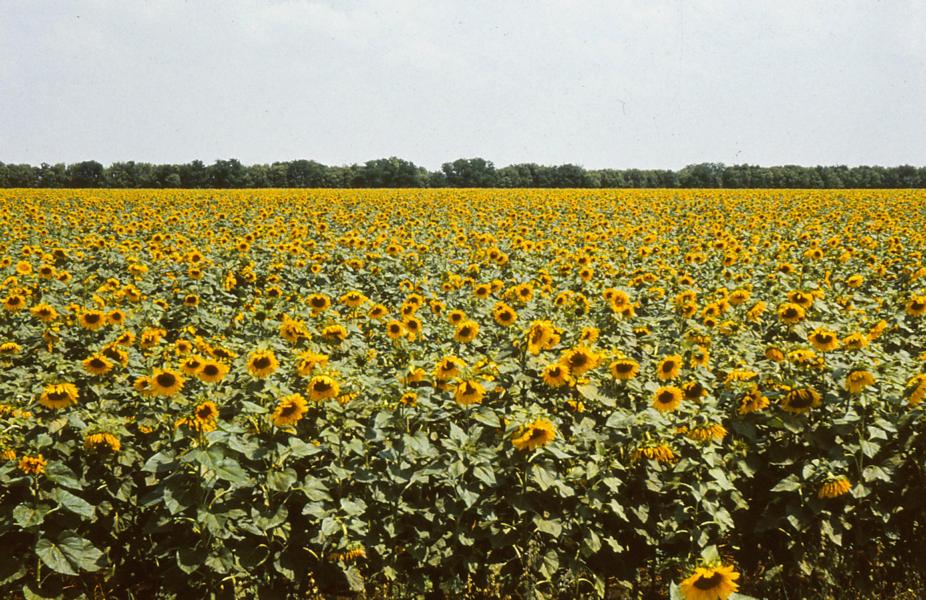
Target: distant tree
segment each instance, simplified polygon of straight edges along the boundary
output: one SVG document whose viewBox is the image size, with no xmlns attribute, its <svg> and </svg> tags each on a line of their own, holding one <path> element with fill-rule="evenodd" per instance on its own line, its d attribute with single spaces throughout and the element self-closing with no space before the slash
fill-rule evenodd
<svg viewBox="0 0 926 600">
<path fill-rule="evenodd" d="M 195 160 L 190 163 L 179 166 L 179 170 L 182 186 L 186 188 L 204 188 L 209 186 L 209 173 L 208 168 L 201 160 Z"/>
<path fill-rule="evenodd" d="M 226 160 L 217 160 L 208 168 L 209 178 L 209 186 L 215 188 L 246 188 L 250 186 L 247 170 L 237 159 L 230 159 Z"/>
<path fill-rule="evenodd" d="M 46 163 L 42 163 L 38 169 L 37 178 L 37 186 L 45 188 L 62 188 L 68 185 L 67 169 L 65 164 L 61 163 L 50 165 Z"/>
<path fill-rule="evenodd" d="M 69 185 L 75 188 L 90 188 L 103 187 L 105 181 L 104 176 L 104 168 L 99 162 L 90 160 L 72 164 L 68 166 L 66 172 Z"/>
<path fill-rule="evenodd" d="M 493 162 L 480 158 L 464 159 L 460 158 L 450 163 L 445 163 L 441 166 L 449 187 L 494 187 L 497 183 L 497 174 Z"/>
</svg>

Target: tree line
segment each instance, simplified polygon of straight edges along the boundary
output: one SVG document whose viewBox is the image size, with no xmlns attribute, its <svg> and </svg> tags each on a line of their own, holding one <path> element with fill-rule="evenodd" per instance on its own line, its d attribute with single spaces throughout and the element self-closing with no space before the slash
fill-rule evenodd
<svg viewBox="0 0 926 600">
<path fill-rule="evenodd" d="M 55 188 L 295 188 L 305 187 L 338 188 L 419 187 L 582 188 L 926 188 L 926 168 L 906 165 L 893 167 L 867 166 L 805 166 L 789 165 L 768 167 L 711 163 L 689 165 L 679 170 L 611 169 L 590 170 L 574 164 L 548 166 L 528 163 L 497 167 L 491 161 L 480 158 L 460 159 L 443 164 L 439 170 L 430 171 L 407 160 L 391 157 L 345 166 L 329 166 L 310 160 L 244 165 L 238 159 L 217 160 L 210 166 L 198 160 L 182 164 L 156 164 L 128 161 L 105 166 L 96 161 L 33 165 L 0 163 L 0 187 Z"/>
</svg>

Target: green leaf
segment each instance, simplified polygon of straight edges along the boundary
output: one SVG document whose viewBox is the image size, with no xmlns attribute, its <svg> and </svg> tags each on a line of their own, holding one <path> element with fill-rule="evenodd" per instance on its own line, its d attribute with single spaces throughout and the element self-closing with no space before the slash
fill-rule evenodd
<svg viewBox="0 0 926 600">
<path fill-rule="evenodd" d="M 60 505 L 66 509 L 87 519 L 92 519 L 94 515 L 94 507 L 83 499 L 63 489 L 57 488 L 52 496 Z"/>
<path fill-rule="evenodd" d="M 55 542 L 43 537 L 37 542 L 35 551 L 44 564 L 54 571 L 66 575 L 77 575 L 80 570 L 93 572 L 100 568 L 98 562 L 102 556 L 101 552 L 86 539 L 70 534 L 65 534 Z"/>
<path fill-rule="evenodd" d="M 41 524 L 44 520 L 45 516 L 52 507 L 45 504 L 39 504 L 33 507 L 25 504 L 20 504 L 13 509 L 13 518 L 20 527 L 25 528 L 29 528 Z"/>
<path fill-rule="evenodd" d="M 485 483 L 490 486 L 495 486 L 497 482 L 493 471 L 489 467 L 481 465 L 474 466 L 473 472 L 474 476 Z"/>
<path fill-rule="evenodd" d="M 562 526 L 559 520 L 550 520 L 544 519 L 536 515 L 533 520 L 535 526 L 537 530 L 548 534 L 554 537 L 559 537 L 562 532 Z"/>
<path fill-rule="evenodd" d="M 790 476 L 782 480 L 771 489 L 772 492 L 782 492 L 793 491 L 801 488 L 801 484 L 796 475 L 790 475 Z"/>
</svg>

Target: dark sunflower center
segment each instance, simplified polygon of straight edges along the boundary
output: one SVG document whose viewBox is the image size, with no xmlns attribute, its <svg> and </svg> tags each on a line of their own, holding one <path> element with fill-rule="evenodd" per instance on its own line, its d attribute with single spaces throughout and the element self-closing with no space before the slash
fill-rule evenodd
<svg viewBox="0 0 926 600">
<path fill-rule="evenodd" d="M 617 372 L 624 374 L 632 372 L 633 366 L 631 363 L 622 362 L 617 364 L 615 368 Z"/>
<path fill-rule="evenodd" d="M 286 417 L 290 416 L 297 412 L 297 405 L 290 403 L 283 406 L 280 412 L 280 415 Z"/>
<path fill-rule="evenodd" d="M 100 321 L 100 316 L 96 314 L 90 313 L 92 314 L 88 314 L 84 317 L 87 323 L 94 324 Z"/>
<path fill-rule="evenodd" d="M 177 381 L 176 377 L 171 373 L 161 373 L 156 376 L 156 381 L 158 385 L 164 388 L 169 388 L 175 385 Z"/>
<path fill-rule="evenodd" d="M 662 371 L 665 373 L 669 373 L 673 371 L 675 367 L 675 363 L 670 361 L 662 364 Z"/>
<path fill-rule="evenodd" d="M 532 428 L 530 433 L 529 440 L 538 440 L 544 437 L 545 433 L 543 429 L 537 428 Z"/>
<path fill-rule="evenodd" d="M 813 395 L 807 390 L 799 390 L 796 392 L 792 393 L 789 404 L 796 408 L 805 408 L 811 406 L 813 402 Z"/>
<path fill-rule="evenodd" d="M 212 364 L 207 364 L 202 369 L 204 374 L 208 376 L 214 376 L 218 374 L 219 370 L 217 366 Z"/>
<path fill-rule="evenodd" d="M 59 402 L 68 399 L 69 397 L 66 392 L 52 391 L 47 394 L 49 399 L 55 402 Z"/>
<path fill-rule="evenodd" d="M 198 410 L 196 414 L 200 420 L 208 420 L 212 419 L 214 415 L 211 407 L 203 407 Z"/>
<path fill-rule="evenodd" d="M 89 363 L 92 368 L 97 369 L 101 369 L 106 367 L 106 363 L 102 359 L 98 358 L 93 358 Z"/>
<path fill-rule="evenodd" d="M 466 326 L 466 327 L 461 328 L 459 333 L 461 337 L 468 337 L 471 335 L 471 331 L 472 331 L 470 327 Z"/>
<path fill-rule="evenodd" d="M 926 302 L 917 301 L 913 301 L 911 304 L 911 308 L 914 310 L 919 311 L 925 309 L 926 309 Z"/>
<path fill-rule="evenodd" d="M 723 575 L 715 571 L 711 576 L 707 577 L 703 576 L 699 577 L 693 584 L 698 590 L 709 590 L 718 586 L 723 581 Z"/>
<path fill-rule="evenodd" d="M 257 369 L 262 369 L 266 368 L 270 366 L 270 360 L 267 356 L 263 356 L 256 358 L 253 362 L 254 367 L 259 368 Z"/>
<path fill-rule="evenodd" d="M 787 307 L 783 313 L 786 318 L 792 318 L 796 317 L 798 313 L 796 309 L 792 307 Z"/>
<path fill-rule="evenodd" d="M 323 381 L 317 381 L 314 385 L 314 389 L 316 392 L 323 393 L 328 391 L 331 389 L 331 385 L 327 382 Z"/>
<path fill-rule="evenodd" d="M 324 307 L 325 303 L 324 299 L 320 298 L 313 298 L 311 301 L 311 305 L 316 308 L 320 308 Z"/>
<path fill-rule="evenodd" d="M 657 397 L 657 401 L 663 404 L 667 404 L 671 403 L 674 399 L 674 394 L 670 391 L 667 390 L 660 393 Z"/>
</svg>

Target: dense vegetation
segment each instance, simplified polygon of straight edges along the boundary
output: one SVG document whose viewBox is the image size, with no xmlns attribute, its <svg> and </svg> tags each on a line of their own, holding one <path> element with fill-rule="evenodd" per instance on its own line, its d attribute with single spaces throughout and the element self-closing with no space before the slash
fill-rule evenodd
<svg viewBox="0 0 926 600">
<path fill-rule="evenodd" d="M 498 168 L 490 161 L 479 158 L 458 160 L 444 164 L 440 170 L 431 172 L 408 161 L 393 157 L 347 166 L 328 166 L 308 160 L 245 165 L 235 159 L 215 161 L 211 166 L 199 161 L 183 164 L 153 164 L 141 162 L 117 162 L 107 167 L 95 161 L 35 166 L 24 164 L 0 164 L 0 187 L 38 188 L 425 188 L 734 188 L 926 188 L 926 167 L 832 166 L 803 167 L 794 165 L 766 167 L 712 163 L 690 165 L 678 171 L 667 170 L 615 169 L 588 170 L 573 164 L 553 166 L 519 164 Z"/>
<path fill-rule="evenodd" d="M 923 597 L 926 537 L 926 198 L 921 191 L 435 190 L 114 191 L 14 190 L 0 197 L 0 438 L 0 596 L 38 598 L 287 598 L 350 591 L 389 597 L 573 597 L 724 599 L 739 591 L 767 598 Z"/>
</svg>

